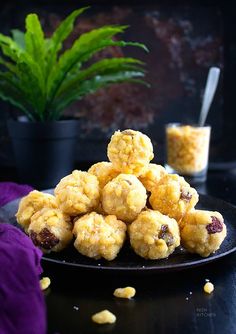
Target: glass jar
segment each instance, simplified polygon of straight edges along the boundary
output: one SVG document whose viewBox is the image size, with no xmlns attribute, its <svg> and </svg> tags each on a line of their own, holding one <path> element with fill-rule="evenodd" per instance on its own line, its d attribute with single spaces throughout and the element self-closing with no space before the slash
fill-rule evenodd
<svg viewBox="0 0 236 334">
<path fill-rule="evenodd" d="M 211 130 L 211 126 L 205 126 L 201 127 L 196 125 L 186 125 L 177 123 L 166 124 L 167 157 L 167 168 L 169 168 L 169 171 L 183 176 L 190 182 L 204 182 L 206 178 L 208 166 L 209 148 Z"/>
</svg>

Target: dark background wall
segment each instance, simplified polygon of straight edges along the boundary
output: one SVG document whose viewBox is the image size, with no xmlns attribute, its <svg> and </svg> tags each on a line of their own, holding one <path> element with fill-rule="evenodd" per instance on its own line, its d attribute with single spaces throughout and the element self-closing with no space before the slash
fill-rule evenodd
<svg viewBox="0 0 236 334">
<path fill-rule="evenodd" d="M 236 161 L 236 133 L 235 129 L 236 119 L 234 96 L 234 79 L 236 60 L 236 47 L 235 6 L 232 1 L 138 1 L 100 1 L 90 1 L 92 8 L 79 19 L 74 33 L 65 46 L 69 46 L 79 34 L 105 24 L 127 24 L 131 26 L 122 38 L 143 42 L 151 49 L 149 54 L 130 48 L 124 49 L 112 48 L 98 55 L 98 58 L 105 57 L 127 55 L 138 57 L 147 63 L 147 81 L 152 84 L 150 89 L 137 85 L 125 84 L 117 85 L 89 96 L 66 111 L 66 115 L 81 119 L 81 128 L 78 134 L 77 161 L 86 161 L 91 162 L 106 159 L 105 149 L 109 137 L 115 129 L 132 128 L 141 130 L 150 135 L 155 146 L 156 161 L 164 161 L 165 142 L 164 125 L 169 122 L 197 123 L 202 97 L 209 66 L 219 66 L 221 70 L 220 84 L 209 115 L 208 122 L 212 127 L 212 137 L 210 157 L 212 163 Z M 28 12 L 35 12 L 39 15 L 46 34 L 49 35 L 57 25 L 71 10 L 88 4 L 84 1 L 24 1 L 18 2 L 10 0 L 1 4 L 0 19 L 0 32 L 8 34 L 12 28 L 24 29 L 24 19 Z M 15 165 L 5 124 L 8 117 L 16 117 L 17 111 L 6 103 L 0 102 L 0 165 L 8 166 Z"/>
</svg>

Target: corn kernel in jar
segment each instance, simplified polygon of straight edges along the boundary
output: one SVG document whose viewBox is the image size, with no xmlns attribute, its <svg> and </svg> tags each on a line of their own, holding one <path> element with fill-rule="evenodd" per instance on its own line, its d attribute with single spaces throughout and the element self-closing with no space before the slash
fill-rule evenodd
<svg viewBox="0 0 236 334">
<path fill-rule="evenodd" d="M 182 175 L 190 175 L 204 171 L 207 167 L 208 161 L 209 146 L 210 134 L 210 126 L 200 127 L 196 127 L 188 125 L 182 125 L 170 126 L 172 125 L 166 127 L 167 143 L 167 162 L 169 166 Z"/>
</svg>

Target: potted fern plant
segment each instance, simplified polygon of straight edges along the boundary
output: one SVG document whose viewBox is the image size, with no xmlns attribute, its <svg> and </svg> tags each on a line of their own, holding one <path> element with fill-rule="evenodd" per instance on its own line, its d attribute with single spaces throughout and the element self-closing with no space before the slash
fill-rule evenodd
<svg viewBox="0 0 236 334">
<path fill-rule="evenodd" d="M 78 134 L 77 122 L 73 120 L 63 120 L 63 113 L 70 104 L 99 89 L 114 83 L 129 82 L 145 83 L 142 79 L 144 75 L 143 63 L 137 59 L 125 57 L 104 59 L 94 62 L 92 57 L 98 52 L 109 46 L 133 46 L 147 50 L 143 44 L 113 39 L 117 34 L 122 33 L 128 27 L 119 25 L 101 27 L 80 35 L 69 49 L 63 50 L 63 43 L 73 31 L 75 20 L 89 7 L 85 7 L 74 11 L 62 22 L 49 38 L 45 38 L 44 33 L 37 15 L 33 14 L 27 15 L 25 23 L 26 31 L 13 30 L 12 37 L 0 34 L 0 46 L 2 53 L 0 60 L 1 67 L 0 76 L 0 97 L 19 109 L 24 116 L 8 122 L 8 127 L 14 150 L 19 175 L 22 181 L 27 182 L 39 188 L 44 188 L 54 186 L 60 178 L 71 171 L 75 156 L 75 145 Z"/>
</svg>

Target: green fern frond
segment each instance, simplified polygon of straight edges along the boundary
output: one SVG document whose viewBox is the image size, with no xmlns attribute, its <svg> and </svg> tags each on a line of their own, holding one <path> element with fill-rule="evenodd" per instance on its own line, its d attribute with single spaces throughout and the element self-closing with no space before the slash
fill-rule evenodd
<svg viewBox="0 0 236 334">
<path fill-rule="evenodd" d="M 73 12 L 59 25 L 50 38 L 46 39 L 40 22 L 36 14 L 29 14 L 26 18 L 26 31 L 12 30 L 12 38 L 0 33 L 0 49 L 2 53 L 0 60 L 1 69 L 0 76 L 0 98 L 9 102 L 20 109 L 31 120 L 41 121 L 59 119 L 66 108 L 75 101 L 97 90 L 115 83 L 127 82 L 146 83 L 141 79 L 145 76 L 144 64 L 137 59 L 125 57 L 100 60 L 89 66 L 85 66 L 96 53 L 108 47 L 115 46 L 124 47 L 129 46 L 138 47 L 148 51 L 144 44 L 114 39 L 116 35 L 124 32 L 128 26 L 115 25 L 98 28 L 83 34 L 75 40 L 72 47 L 61 53 L 64 42 L 72 32 L 76 19 L 89 8 L 85 7 Z"/>
</svg>

